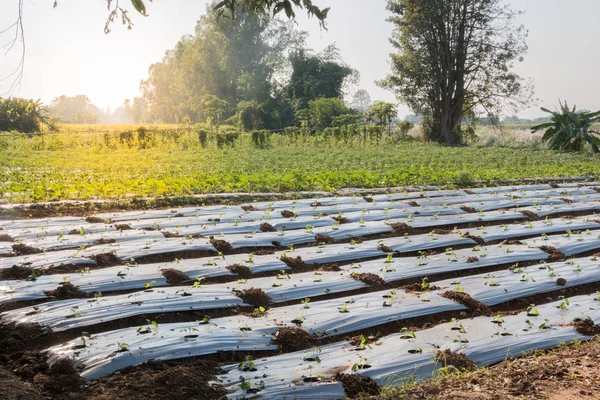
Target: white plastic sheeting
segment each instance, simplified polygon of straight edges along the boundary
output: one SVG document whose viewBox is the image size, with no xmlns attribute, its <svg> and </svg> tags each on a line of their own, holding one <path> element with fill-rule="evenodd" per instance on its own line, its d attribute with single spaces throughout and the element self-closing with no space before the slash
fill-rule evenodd
<svg viewBox="0 0 600 400">
<path fill-rule="evenodd" d="M 72 359 L 75 366 L 81 371 L 81 375 L 88 380 L 104 377 L 120 369 L 152 360 L 169 360 L 213 354 L 224 351 L 255 351 L 276 350 L 278 346 L 270 344 L 274 327 L 259 329 L 254 323 L 251 331 L 239 330 L 245 323 L 237 322 L 240 317 L 233 317 L 229 319 L 215 319 L 206 324 L 198 322 L 152 325 L 128 328 L 96 335 L 85 339 L 85 343 L 79 339 L 48 349 L 49 364 L 64 358 Z M 224 321 L 226 325 L 219 324 Z"/>
<path fill-rule="evenodd" d="M 411 257 L 393 258 L 389 260 L 381 259 L 342 266 L 344 270 L 360 273 L 372 273 L 380 276 L 387 282 L 391 282 L 428 276 L 432 276 L 449 272 L 487 267 L 502 264 L 508 264 L 536 260 L 546 260 L 550 254 L 538 249 L 520 245 L 509 245 L 505 246 L 480 246 L 472 248 L 446 252 L 442 254 L 417 257 Z"/>
<path fill-rule="evenodd" d="M 569 261 L 535 265 L 527 267 L 506 270 L 435 282 L 431 284 L 450 290 L 462 290 L 473 298 L 487 305 L 492 306 L 516 299 L 587 284 L 600 282 L 600 262 L 595 256 L 586 258 L 576 258 Z M 566 283 L 561 286 L 556 283 L 559 278 L 565 279 Z"/>
<path fill-rule="evenodd" d="M 290 270 L 287 265 L 274 256 L 253 256 L 251 262 L 248 255 L 241 254 L 197 259 L 186 259 L 175 262 L 119 266 L 66 274 L 42 275 L 34 281 L 21 280 L 17 281 L 0 281 L 0 304 L 10 303 L 18 301 L 41 299 L 47 298 L 45 291 L 53 290 L 65 282 L 69 282 L 84 292 L 111 292 L 145 288 L 146 283 L 156 287 L 164 286 L 168 283 L 161 273 L 165 269 L 175 269 L 184 273 L 191 279 L 205 278 L 223 276 L 235 276 L 227 268 L 228 266 L 239 265 L 247 266 L 253 273 L 286 270 Z"/>
<path fill-rule="evenodd" d="M 534 213 L 541 218 L 563 213 L 590 212 L 595 212 L 600 211 L 600 203 L 592 202 L 588 203 L 578 203 L 559 205 L 543 205 L 536 206 L 526 207 L 519 209 L 522 211 L 529 211 Z"/>
<path fill-rule="evenodd" d="M 567 256 L 598 250 L 600 250 L 600 230 L 596 229 L 597 230 L 587 230 L 578 234 L 572 233 L 567 233 L 560 235 L 551 235 L 540 238 L 533 238 L 522 242 L 532 247 L 541 247 L 546 246 L 553 247 L 559 250 Z"/>
<path fill-rule="evenodd" d="M 326 398 L 343 398 L 347 396 L 332 379 L 336 372 L 369 376 L 377 381 L 379 385 L 388 387 L 399 386 L 408 381 L 422 381 L 434 377 L 438 369 L 445 366 L 443 360 L 435 361 L 435 353 L 439 350 L 449 349 L 463 353 L 480 365 L 489 365 L 511 356 L 516 356 L 539 349 L 554 347 L 563 342 L 589 339 L 569 327 L 558 327 L 558 325 L 571 322 L 575 317 L 588 316 L 598 322 L 600 318 L 597 301 L 591 296 L 578 296 L 570 299 L 570 306 L 563 310 L 558 302 L 539 307 L 540 316 L 529 316 L 525 313 L 502 318 L 481 317 L 448 323 L 411 334 L 407 332 L 382 337 L 377 342 L 363 348 L 353 346 L 346 342 L 339 342 L 314 349 L 274 356 L 254 361 L 255 371 L 243 371 L 232 365 L 225 368 L 226 373 L 218 377 L 218 382 L 224 385 L 229 392 L 228 399 L 238 399 L 258 397 L 271 398 L 297 398 L 308 399 L 321 389 Z M 257 395 L 241 388 L 242 380 L 250 384 L 251 389 L 261 389 Z"/>
<path fill-rule="evenodd" d="M 5 312 L 0 318 L 3 323 L 11 322 L 20 324 L 25 323 L 35 323 L 56 332 L 79 328 L 138 315 L 187 311 L 222 309 L 243 305 L 245 303 L 229 289 L 221 286 L 210 285 L 197 287 L 156 288 L 130 294 L 102 297 L 91 299 L 73 299 L 57 301 Z"/>
<path fill-rule="evenodd" d="M 256 318 L 241 316 L 213 319 L 205 326 L 201 322 L 170 324 L 159 324 L 157 332 L 150 326 L 141 328 L 150 330 L 149 334 L 140 334 L 137 327 L 98 334 L 86 341 L 86 347 L 82 348 L 73 347 L 82 345 L 81 338 L 50 349 L 50 364 L 61 358 L 71 358 L 82 368 L 82 375 L 89 379 L 105 376 L 128 365 L 136 365 L 150 359 L 168 360 L 231 350 L 272 350 L 277 348 L 269 344 L 272 334 L 282 326 L 296 326 L 298 320 L 306 330 L 321 335 L 338 335 L 375 326 L 382 323 L 453 310 L 465 310 L 463 306 L 430 292 L 426 297 L 419 297 L 399 291 L 395 292 L 387 291 L 311 303 L 307 309 L 302 304 L 269 310 L 264 317 Z M 122 348 L 121 343 L 127 344 L 127 352 L 114 352 Z M 341 312 L 336 308 L 346 306 L 348 312 Z M 193 340 L 185 339 L 188 335 L 196 336 Z M 231 347 L 238 340 L 240 348 Z M 391 306 L 382 306 L 384 301 L 388 302 Z M 116 345 L 112 347 L 106 347 L 110 344 Z"/>
<path fill-rule="evenodd" d="M 458 234 L 453 233 L 449 234 L 435 234 L 431 233 L 429 234 L 417 235 L 401 237 L 388 238 L 381 240 L 382 244 L 388 247 L 393 251 L 397 253 L 405 253 L 436 248 L 444 248 L 461 245 L 476 245 L 475 241 L 467 237 L 463 237 Z"/>
<path fill-rule="evenodd" d="M 79 235 L 61 235 L 53 237 L 47 237 L 25 240 L 20 241 L 24 244 L 41 250 L 48 251 L 67 249 L 73 249 L 90 246 L 97 245 L 99 241 L 114 241 L 115 243 L 136 242 L 142 242 L 154 239 L 164 239 L 164 235 L 160 232 L 131 230 L 123 231 L 108 231 L 104 232 Z"/>
<path fill-rule="evenodd" d="M 482 238 L 486 243 L 499 240 L 515 238 L 554 233 L 559 232 L 600 228 L 600 223 L 582 218 L 569 219 L 564 218 L 560 219 L 552 219 L 546 220 L 496 226 L 481 227 L 473 229 L 459 229 L 464 233 L 468 232 L 472 235 Z"/>
<path fill-rule="evenodd" d="M 543 199 L 538 198 L 534 199 L 504 200 L 489 202 L 477 202 L 465 203 L 461 205 L 472 208 L 478 211 L 482 212 L 496 210 L 531 206 L 542 205 L 554 205 L 567 204 L 563 201 L 558 199 Z"/>
</svg>

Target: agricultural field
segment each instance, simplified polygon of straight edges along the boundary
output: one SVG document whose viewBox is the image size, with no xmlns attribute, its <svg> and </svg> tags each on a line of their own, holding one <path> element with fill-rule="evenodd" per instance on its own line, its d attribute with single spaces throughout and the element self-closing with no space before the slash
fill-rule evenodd
<svg viewBox="0 0 600 400">
<path fill-rule="evenodd" d="M 504 186 L 375 190 L 346 195 L 144 210 L 111 211 L 40 218 L 0 220 L 0 354 L 0 392 L 25 394 L 30 398 L 197 398 L 342 399 L 366 394 L 375 396 L 431 379 L 435 382 L 543 350 L 589 341 L 600 332 L 600 182 L 576 178 Z M 476 166 L 491 159 L 461 159 L 457 154 L 467 157 L 469 149 L 453 149 L 453 160 L 443 160 L 444 148 L 430 146 L 440 153 L 438 165 L 469 164 L 476 175 Z M 585 156 L 571 156 L 564 169 L 580 162 L 577 173 L 585 172 Z M 598 388 L 598 380 L 576 381 L 588 393 Z M 410 153 L 411 142 L 394 147 L 390 160 L 399 152 Z M 521 162 L 549 169 L 548 163 L 528 157 Z M 3 369 L 12 371 L 20 379 L 8 381 Z M 495 148 L 497 163 L 509 154 Z M 356 148 L 355 157 L 371 148 Z"/>
<path fill-rule="evenodd" d="M 259 193 L 301 191 L 329 191 L 349 187 L 372 188 L 414 185 L 435 185 L 439 187 L 467 187 L 479 184 L 493 185 L 508 179 L 582 176 L 600 176 L 599 155 L 572 153 L 558 153 L 532 147 L 469 146 L 449 147 L 419 141 L 411 137 L 399 138 L 380 130 L 365 133 L 347 132 L 311 135 L 301 130 L 290 130 L 253 139 L 250 133 L 237 134 L 223 126 L 220 133 L 201 138 L 195 129 L 163 126 L 132 127 L 108 126 L 73 126 L 61 133 L 38 135 L 6 134 L 0 137 L 0 202 L 13 203 L 45 202 L 60 200 L 123 199 L 170 196 L 183 197 L 197 194 L 242 192 Z M 521 145 L 522 131 L 512 129 L 494 140 Z"/>
</svg>

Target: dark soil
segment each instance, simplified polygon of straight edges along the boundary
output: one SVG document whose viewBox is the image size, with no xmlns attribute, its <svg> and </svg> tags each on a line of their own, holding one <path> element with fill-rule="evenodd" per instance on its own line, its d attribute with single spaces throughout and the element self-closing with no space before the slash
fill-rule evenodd
<svg viewBox="0 0 600 400">
<path fill-rule="evenodd" d="M 540 249 L 550 254 L 550 258 L 548 260 L 551 262 L 563 261 L 567 259 L 566 255 L 559 250 L 553 247 L 549 246 L 541 246 Z"/>
<path fill-rule="evenodd" d="M 93 216 L 89 216 L 86 218 L 86 222 L 93 224 L 98 223 L 109 223 L 109 221 Z"/>
<path fill-rule="evenodd" d="M 523 215 L 527 216 L 530 221 L 535 221 L 539 219 L 539 217 L 534 212 L 527 210 L 519 210 Z"/>
<path fill-rule="evenodd" d="M 259 211 L 258 209 L 251 205 L 242 205 L 241 207 L 243 210 L 248 212 L 253 211 Z"/>
<path fill-rule="evenodd" d="M 168 231 L 162 231 L 163 236 L 166 238 L 174 238 L 183 237 L 180 234 Z"/>
<path fill-rule="evenodd" d="M 331 216 L 332 219 L 340 223 L 340 224 L 344 224 L 351 223 L 351 221 L 347 219 L 348 218 L 341 216 L 337 216 Z"/>
<path fill-rule="evenodd" d="M 4 234 L 0 234 L 0 242 L 12 242 L 13 240 L 13 239 L 10 235 Z"/>
<path fill-rule="evenodd" d="M 186 274 L 179 270 L 171 268 L 167 269 L 162 269 L 161 271 L 162 275 L 166 278 L 168 284 L 176 286 L 192 280 Z"/>
<path fill-rule="evenodd" d="M 26 279 L 30 276 L 35 272 L 38 276 L 40 274 L 32 268 L 20 266 L 15 266 L 8 268 L 0 269 L 0 280 L 21 280 Z"/>
<path fill-rule="evenodd" d="M 70 282 L 66 282 L 61 284 L 54 290 L 44 292 L 47 296 L 56 300 L 60 300 L 78 298 L 88 298 L 94 295 L 91 293 L 82 292 L 80 289 L 75 286 Z"/>
<path fill-rule="evenodd" d="M 363 198 L 367 203 L 371 203 L 375 201 L 374 200 L 373 198 L 368 196 L 364 196 Z"/>
<path fill-rule="evenodd" d="M 417 283 L 415 283 L 403 286 L 400 288 L 407 292 L 426 292 L 440 290 L 441 288 L 437 286 L 428 284 L 424 286 L 422 283 L 415 282 Z"/>
<path fill-rule="evenodd" d="M 479 213 L 477 212 L 479 211 L 474 208 L 466 206 L 461 206 L 460 209 L 465 212 L 468 213 Z"/>
<path fill-rule="evenodd" d="M 468 256 L 467 263 L 471 263 L 479 261 L 479 258 L 475 256 L 470 256 L 469 258 Z"/>
<path fill-rule="evenodd" d="M 269 307 L 271 303 L 271 299 L 263 290 L 256 288 L 251 288 L 237 293 L 238 298 L 239 297 L 246 303 L 256 307 L 264 307 L 265 309 Z"/>
<path fill-rule="evenodd" d="M 280 353 L 286 353 L 299 351 L 311 348 L 318 343 L 317 339 L 301 328 L 297 327 L 283 327 L 273 334 L 272 343 L 277 344 Z"/>
<path fill-rule="evenodd" d="M 234 253 L 234 250 L 230 243 L 220 239 L 216 239 L 213 237 L 211 237 L 210 242 L 215 248 L 218 252 L 220 252 L 224 254 L 230 254 Z"/>
<path fill-rule="evenodd" d="M 387 246 L 386 246 L 382 243 L 378 245 L 377 249 L 386 253 L 394 253 L 394 250 Z"/>
<path fill-rule="evenodd" d="M 600 382 L 597 378 L 600 373 L 599 365 L 597 361 L 600 357 L 600 339 L 593 339 L 587 343 L 570 345 L 544 354 L 539 353 L 525 357 L 506 361 L 494 366 L 459 375 L 452 374 L 427 382 L 415 385 L 408 385 L 398 389 L 387 389 L 383 395 L 370 397 L 369 400 L 538 400 L 572 400 L 597 399 L 600 392 Z"/>
<path fill-rule="evenodd" d="M 116 240 L 114 239 L 108 239 L 102 238 L 93 242 L 93 245 L 99 245 L 112 244 L 116 243 Z"/>
<path fill-rule="evenodd" d="M 562 278 L 558 278 L 557 281 L 556 281 L 559 286 L 565 286 L 567 283 L 566 279 Z"/>
<path fill-rule="evenodd" d="M 16 255 L 29 255 L 42 253 L 43 251 L 39 249 L 23 244 L 15 244 L 11 246 Z"/>
<path fill-rule="evenodd" d="M 485 245 L 485 243 L 484 239 L 478 236 L 472 235 L 468 232 L 466 232 L 460 236 L 467 238 L 468 238 L 474 241 L 479 245 Z"/>
<path fill-rule="evenodd" d="M 338 242 L 334 239 L 328 236 L 321 234 L 317 234 L 315 237 L 316 243 L 334 244 Z"/>
<path fill-rule="evenodd" d="M 35 384 L 44 394 L 48 394 L 69 397 L 73 394 L 77 394 L 77 397 L 82 398 L 86 390 L 83 390 L 87 383 L 77 372 L 72 365 L 70 361 L 65 359 L 57 362 L 50 367 L 46 373 L 38 373 L 33 380 Z"/>
<path fill-rule="evenodd" d="M 366 284 L 367 285 L 377 288 L 378 287 L 382 287 L 386 285 L 386 282 L 379 276 L 375 274 L 371 273 L 364 273 L 356 274 L 358 273 L 354 273 L 350 276 L 354 279 L 362 282 Z"/>
<path fill-rule="evenodd" d="M 28 341 L 32 340 L 44 334 L 44 330 L 39 326 L 31 324 L 21 324 L 17 325 L 10 323 L 12 324 L 0 324 L 0 362 L 2 357 L 6 357 L 13 353 L 25 350 Z"/>
<path fill-rule="evenodd" d="M 520 241 L 515 239 L 508 239 L 501 242 L 502 245 L 521 245 L 524 243 Z"/>
<path fill-rule="evenodd" d="M 367 376 L 357 375 L 339 373 L 334 376 L 335 380 L 342 383 L 344 390 L 349 398 L 357 398 L 366 395 L 379 395 L 381 392 L 381 387 L 371 378 Z"/>
<path fill-rule="evenodd" d="M 447 349 L 443 351 L 438 351 L 435 356 L 435 361 L 443 364 L 445 367 L 452 366 L 462 372 L 467 371 L 472 371 L 476 369 L 476 364 L 465 356 L 464 354 L 457 353 Z"/>
<path fill-rule="evenodd" d="M 276 232 L 277 230 L 274 226 L 268 223 L 265 222 L 260 225 L 260 230 L 263 232 Z"/>
<path fill-rule="evenodd" d="M 101 253 L 103 254 L 99 254 L 89 257 L 93 260 L 96 261 L 98 267 L 108 267 L 120 265 L 123 265 L 123 263 L 115 254 L 111 253 Z"/>
<path fill-rule="evenodd" d="M 280 259 L 282 261 L 291 268 L 295 272 L 303 272 L 311 270 L 312 268 L 304 263 L 301 258 L 300 256 L 294 257 L 287 256 Z"/>
<path fill-rule="evenodd" d="M 576 319 L 574 322 L 574 327 L 578 333 L 585 335 L 590 336 L 600 335 L 600 325 L 595 325 L 593 319 L 587 318 L 585 319 Z"/>
<path fill-rule="evenodd" d="M 474 299 L 466 293 L 454 291 L 448 291 L 440 295 L 443 297 L 450 299 L 463 305 L 469 308 L 473 316 L 487 316 L 491 315 L 491 310 L 487 306 L 480 302 Z"/>
<path fill-rule="evenodd" d="M 132 230 L 132 227 L 128 224 L 115 224 L 114 227 L 118 230 L 122 231 L 127 230 Z"/>
<path fill-rule="evenodd" d="M 8 400 L 43 400 L 44 398 L 34 385 L 31 384 L 20 379 L 12 373 L 0 366 L 0 398 Z"/>
<path fill-rule="evenodd" d="M 414 201 L 409 201 L 405 204 L 407 204 L 414 207 L 418 207 L 420 206 L 418 202 Z"/>
<path fill-rule="evenodd" d="M 410 226 L 405 223 L 390 223 L 392 224 L 387 224 L 392 227 L 393 231 L 394 234 L 399 235 L 411 234 L 415 231 Z"/>
<path fill-rule="evenodd" d="M 246 279 L 251 278 L 253 274 L 248 266 L 237 264 L 233 264 L 235 265 L 227 266 L 226 268 L 233 273 L 236 274 L 242 278 Z"/>
<path fill-rule="evenodd" d="M 285 218 L 292 218 L 296 215 L 295 213 L 288 210 L 282 210 L 281 213 L 282 217 Z"/>
</svg>

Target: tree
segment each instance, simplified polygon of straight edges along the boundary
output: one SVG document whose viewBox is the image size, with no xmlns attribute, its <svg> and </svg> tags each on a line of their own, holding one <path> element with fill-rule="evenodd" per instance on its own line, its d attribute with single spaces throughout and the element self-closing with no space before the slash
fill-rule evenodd
<svg viewBox="0 0 600 400">
<path fill-rule="evenodd" d="M 222 0 L 215 7 L 219 12 L 220 17 L 224 15 L 234 19 L 236 14 L 236 10 L 244 12 L 249 11 L 254 14 L 263 15 L 267 15 L 271 14 L 274 16 L 283 10 L 288 18 L 294 19 L 296 15 L 294 9 L 305 9 L 308 15 L 316 17 L 319 21 L 322 27 L 325 27 L 325 20 L 330 9 L 328 8 L 322 9 L 312 4 L 312 0 Z"/>
<path fill-rule="evenodd" d="M 23 133 L 29 133 L 38 132 L 42 123 L 46 123 L 49 120 L 45 114 L 45 110 L 42 106 L 40 100 L 35 101 L 19 98 L 0 98 L 0 132 L 14 130 Z"/>
<path fill-rule="evenodd" d="M 249 131 L 262 128 L 262 121 L 261 110 L 258 102 L 254 101 L 244 101 L 237 104 L 237 115 L 242 126 L 244 130 Z"/>
<path fill-rule="evenodd" d="M 234 19 L 241 14 L 251 14 L 258 17 L 267 17 L 274 16 L 283 11 L 290 20 L 295 19 L 297 9 L 306 11 L 309 17 L 316 17 L 322 28 L 325 28 L 325 22 L 330 8 L 320 8 L 314 5 L 312 0 L 223 0 L 213 4 L 213 9 L 219 17 Z M 9 94 L 20 84 L 24 69 L 25 59 L 25 40 L 23 18 L 24 0 L 17 0 L 16 4 L 18 9 L 16 21 L 5 29 L 0 29 L 0 34 L 5 33 L 11 36 L 5 47 L 7 52 L 20 43 L 21 51 L 21 56 L 15 71 L 2 79 L 14 77 L 9 89 L 5 94 Z M 129 15 L 129 10 L 119 4 L 119 0 L 105 0 L 107 4 L 108 15 L 104 28 L 105 35 L 110 33 L 112 24 L 119 20 L 128 29 L 132 29 L 134 24 Z M 146 0 L 130 0 L 132 5 L 137 12 L 146 17 L 148 16 L 146 5 Z M 59 0 L 53 0 L 54 9 L 58 6 Z"/>
<path fill-rule="evenodd" d="M 339 117 L 348 115 L 353 113 L 353 111 L 347 107 L 342 99 L 338 98 L 320 98 L 309 101 L 309 114 L 311 125 L 315 129 L 320 131 L 333 125 L 336 120 L 339 120 Z"/>
<path fill-rule="evenodd" d="M 381 125 L 388 125 L 389 132 L 391 133 L 391 124 L 393 119 L 397 116 L 397 112 L 396 107 L 394 104 L 382 101 L 376 101 L 366 112 L 367 116 L 367 120 L 371 121 L 375 121 Z"/>
<path fill-rule="evenodd" d="M 372 103 L 369 93 L 363 89 L 359 89 L 354 95 L 351 104 L 352 108 L 360 112 L 361 113 L 365 113 Z"/>
<path fill-rule="evenodd" d="M 211 128 L 215 126 L 219 126 L 223 120 L 223 116 L 229 111 L 230 105 L 227 101 L 220 99 L 216 96 L 212 95 L 206 95 L 203 103 L 204 107 L 204 114 L 206 122 L 210 124 Z"/>
<path fill-rule="evenodd" d="M 297 109 L 303 109 L 307 108 L 310 101 L 321 97 L 326 98 L 342 98 L 344 94 L 344 87 L 351 79 L 355 79 L 359 76 L 356 71 L 344 64 L 335 45 L 330 45 L 320 53 L 314 54 L 305 49 L 301 49 L 292 54 L 290 58 L 292 69 L 290 80 L 286 88 L 286 95 L 295 105 Z"/>
<path fill-rule="evenodd" d="M 53 99 L 48 108 L 48 112 L 63 122 L 86 123 L 95 122 L 96 118 L 101 115 L 100 109 L 93 104 L 91 102 L 87 95 L 80 94 L 76 96 L 68 96 L 62 95 Z"/>
<path fill-rule="evenodd" d="M 379 84 L 394 91 L 399 100 L 404 101 L 415 113 L 430 114 L 439 134 L 439 140 L 452 145 L 461 143 L 460 126 L 463 115 L 470 110 L 492 114 L 503 108 L 514 109 L 527 103 L 532 95 L 532 87 L 511 70 L 515 63 L 522 60 L 527 48 L 525 41 L 527 34 L 523 26 L 515 26 L 515 17 L 520 14 L 501 4 L 501 0 L 388 0 L 388 8 L 392 13 L 390 20 L 395 26 L 390 42 L 399 52 L 392 55 L 392 72 Z"/>
<path fill-rule="evenodd" d="M 304 46 L 305 33 L 296 31 L 290 23 L 240 13 L 234 20 L 224 18 L 218 19 L 213 8 L 209 6 L 206 15 L 200 18 L 193 35 L 184 36 L 173 49 L 168 51 L 162 60 L 150 66 L 148 79 L 142 82 L 141 88 L 149 109 L 149 117 L 154 120 L 166 122 L 178 122 L 187 115 L 194 124 L 203 119 L 205 97 L 210 94 L 228 102 L 231 106 L 225 119 L 236 113 L 238 102 L 256 101 L 263 112 L 281 110 L 275 102 L 283 97 L 278 92 L 284 89 L 277 81 L 284 72 L 291 69 L 288 59 L 291 52 Z M 264 128 L 280 128 L 283 112 L 276 115 L 263 115 Z"/>
</svg>

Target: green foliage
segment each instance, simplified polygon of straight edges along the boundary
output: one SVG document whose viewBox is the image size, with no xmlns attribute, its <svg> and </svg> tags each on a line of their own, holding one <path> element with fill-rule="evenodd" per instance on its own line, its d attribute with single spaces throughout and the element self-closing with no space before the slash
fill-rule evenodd
<svg viewBox="0 0 600 400">
<path fill-rule="evenodd" d="M 216 136 L 216 140 L 217 146 L 218 148 L 222 148 L 226 146 L 229 147 L 235 147 L 236 142 L 240 135 L 239 131 L 234 130 L 234 131 L 225 132 L 217 133 Z"/>
<path fill-rule="evenodd" d="M 42 123 L 46 123 L 48 119 L 45 115 L 45 110 L 42 106 L 40 100 L 36 101 L 18 98 L 0 98 L 0 132 L 5 131 L 15 131 L 23 133 L 28 133 L 39 132 Z"/>
<path fill-rule="evenodd" d="M 245 131 L 251 131 L 260 128 L 262 125 L 262 120 L 260 107 L 257 101 L 244 101 L 237 104 L 237 114 L 240 123 L 242 127 Z"/>
<path fill-rule="evenodd" d="M 381 125 L 387 125 L 391 127 L 391 123 L 393 119 L 397 116 L 397 112 L 396 107 L 394 104 L 382 101 L 377 101 L 367 110 L 366 115 L 367 121 L 374 122 Z"/>
<path fill-rule="evenodd" d="M 282 11 L 284 11 L 287 17 L 291 19 L 295 19 L 295 8 L 303 10 L 305 9 L 309 17 L 313 16 L 318 19 L 322 27 L 325 27 L 325 22 L 330 8 L 321 9 L 313 4 L 312 0 L 222 0 L 214 6 L 219 11 L 219 16 L 224 16 L 235 19 L 236 13 L 250 11 L 254 14 L 263 15 L 276 15 Z"/>
<path fill-rule="evenodd" d="M 403 137 L 407 136 L 410 130 L 414 128 L 414 123 L 406 120 L 404 120 L 398 122 L 397 127 L 399 133 L 401 137 Z"/>
<path fill-rule="evenodd" d="M 344 85 L 348 79 L 356 76 L 357 72 L 342 63 L 340 58 L 339 52 L 335 45 L 331 45 L 318 54 L 312 54 L 305 49 L 301 49 L 292 54 L 290 58 L 292 68 L 292 72 L 289 83 L 286 88 L 286 94 L 290 101 L 296 105 L 297 109 L 306 109 L 310 101 L 320 98 L 342 98 Z"/>
<path fill-rule="evenodd" d="M 521 26 L 515 26 L 515 21 L 519 13 L 513 11 L 500 0 L 388 0 L 388 9 L 393 13 L 389 20 L 396 26 L 390 42 L 399 51 L 392 55 L 392 71 L 379 85 L 390 89 L 415 112 L 432 116 L 437 123 L 429 123 L 430 130 L 424 137 L 453 145 L 461 142 L 460 127 L 464 113 L 468 111 L 484 111 L 489 114 L 499 114 L 502 109 L 514 109 L 527 103 L 533 92 L 531 86 L 512 71 L 515 62 L 521 60 L 527 49 L 525 41 L 528 32 Z"/>
<path fill-rule="evenodd" d="M 571 109 L 569 108 L 566 102 L 560 105 L 560 112 L 554 112 L 544 108 L 542 110 L 551 114 L 551 122 L 531 127 L 532 133 L 542 130 L 546 130 L 541 140 L 548 142 L 549 148 L 554 150 L 573 151 L 584 152 L 587 146 L 595 153 L 600 152 L 600 134 L 598 131 L 591 129 L 593 124 L 600 122 L 600 111 L 596 112 L 577 111 L 575 106 Z"/>
<path fill-rule="evenodd" d="M 334 121 L 339 124 L 341 116 L 347 116 L 352 114 L 352 110 L 347 107 L 342 99 L 338 98 L 317 98 L 319 99 L 310 100 L 308 104 L 308 109 L 310 121 L 310 125 L 316 130 L 321 131 L 326 128 L 334 125 Z"/>
<path fill-rule="evenodd" d="M 199 142 L 202 148 L 207 148 L 208 138 L 210 132 L 202 126 L 201 125 L 195 127 L 198 137 Z"/>
<path fill-rule="evenodd" d="M 426 114 L 422 116 L 420 125 L 421 133 L 424 140 L 430 142 L 443 142 L 443 138 L 441 134 L 441 129 L 438 121 L 435 117 L 430 114 Z"/>
<path fill-rule="evenodd" d="M 53 99 L 48 108 L 48 112 L 62 122 L 68 122 L 84 124 L 87 123 L 95 123 L 97 118 L 101 112 L 96 106 L 92 104 L 87 95 L 68 96 L 62 95 Z"/>
<path fill-rule="evenodd" d="M 250 133 L 239 133 L 234 127 L 220 126 L 218 135 L 204 127 L 207 134 L 205 148 L 201 147 L 196 125 L 191 129 L 170 129 L 146 126 L 143 135 L 135 126 L 124 131 L 96 135 L 63 133 L 40 136 L 11 135 L 0 138 L 0 192 L 6 201 L 18 203 L 70 199 L 112 198 L 186 196 L 202 193 L 237 192 L 272 192 L 328 190 L 352 186 L 366 188 L 417 185 L 455 186 L 471 186 L 473 181 L 483 180 L 490 184 L 503 179 L 535 178 L 586 175 L 600 177 L 599 155 L 513 148 L 450 147 L 412 141 L 398 143 L 396 135 L 388 136 L 386 126 L 368 125 L 352 125 L 332 128 L 317 135 L 306 128 L 290 127 L 271 135 L 269 148 L 256 148 Z M 228 134 L 230 139 L 217 139 Z"/>
<path fill-rule="evenodd" d="M 267 130 L 256 130 L 251 132 L 251 137 L 253 145 L 258 148 L 263 149 L 270 147 L 271 141 L 271 132 Z"/>
</svg>

